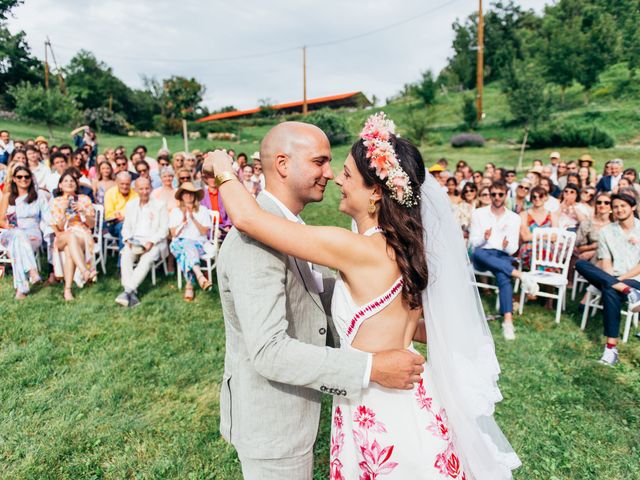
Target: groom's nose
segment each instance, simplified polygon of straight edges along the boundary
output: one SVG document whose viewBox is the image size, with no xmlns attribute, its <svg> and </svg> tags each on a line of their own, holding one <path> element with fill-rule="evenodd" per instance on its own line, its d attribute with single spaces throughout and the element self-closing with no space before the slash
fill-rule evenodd
<svg viewBox="0 0 640 480">
<path fill-rule="evenodd" d="M 326 162 L 323 167 L 323 177 L 327 179 L 327 180 L 331 180 L 334 179 L 334 173 L 329 162 Z"/>
</svg>

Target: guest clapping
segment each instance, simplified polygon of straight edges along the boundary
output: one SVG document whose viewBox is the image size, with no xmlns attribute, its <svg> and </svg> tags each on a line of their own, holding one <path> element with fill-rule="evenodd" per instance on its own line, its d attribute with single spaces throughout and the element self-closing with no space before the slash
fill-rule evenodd
<svg viewBox="0 0 640 480">
<path fill-rule="evenodd" d="M 185 182 L 179 188 L 175 195 L 179 206 L 172 210 L 169 220 L 169 227 L 173 240 L 170 245 L 170 251 L 174 256 L 181 270 L 185 275 L 187 282 L 184 297 L 185 301 L 192 301 L 194 297 L 194 279 L 198 281 L 199 286 L 204 290 L 209 290 L 212 286 L 211 281 L 204 276 L 200 268 L 200 259 L 204 254 L 204 247 L 207 233 L 211 227 L 211 217 L 209 209 L 199 205 L 203 197 L 203 191 L 197 188 L 190 182 Z"/>
</svg>

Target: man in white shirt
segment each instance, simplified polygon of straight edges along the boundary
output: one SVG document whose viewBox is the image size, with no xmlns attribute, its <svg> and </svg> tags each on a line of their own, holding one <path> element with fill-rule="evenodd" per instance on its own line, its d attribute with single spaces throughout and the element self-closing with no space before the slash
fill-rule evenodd
<svg viewBox="0 0 640 480">
<path fill-rule="evenodd" d="M 10 137 L 10 132 L 7 130 L 0 130 L 0 164 L 8 164 L 10 156 L 14 149 L 14 144 Z"/>
<path fill-rule="evenodd" d="M 127 203 L 125 208 L 124 223 L 122 229 L 122 237 L 124 245 L 121 251 L 121 280 L 124 290 L 115 300 L 119 304 L 128 307 L 136 307 L 140 302 L 137 296 L 137 289 L 144 280 L 154 263 L 162 256 L 167 256 L 168 215 L 164 203 L 150 197 L 151 191 L 151 184 L 149 178 L 139 177 L 134 184 L 138 196 Z M 133 264 L 138 259 L 138 264 L 134 269 Z"/>
<path fill-rule="evenodd" d="M 52 169 L 51 171 L 45 180 L 44 188 L 52 194 L 55 189 L 58 188 L 58 184 L 62 174 L 68 167 L 67 159 L 62 153 L 57 152 L 52 155 L 50 160 Z"/>
<path fill-rule="evenodd" d="M 519 233 L 521 222 L 519 215 L 505 208 L 505 202 L 508 188 L 504 182 L 494 182 L 490 188 L 491 200 L 491 205 L 473 210 L 469 238 L 469 242 L 473 250 L 472 258 L 475 268 L 480 271 L 490 271 L 496 278 L 499 290 L 500 311 L 504 319 L 502 326 L 505 339 L 510 340 L 515 339 L 515 330 L 513 326 L 513 289 L 511 283 L 511 277 L 520 278 L 524 290 L 536 295 L 539 286 L 525 273 L 519 271 L 514 265 L 515 259 L 511 256 L 519 249 Z"/>
<path fill-rule="evenodd" d="M 558 165 L 560 161 L 560 153 L 556 151 L 552 152 L 549 157 L 550 163 L 550 165 L 552 172 L 550 177 L 555 185 L 558 183 Z"/>
</svg>

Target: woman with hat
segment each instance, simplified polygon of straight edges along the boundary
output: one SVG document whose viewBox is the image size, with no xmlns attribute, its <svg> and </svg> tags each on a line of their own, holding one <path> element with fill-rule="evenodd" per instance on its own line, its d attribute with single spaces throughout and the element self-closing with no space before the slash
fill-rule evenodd
<svg viewBox="0 0 640 480">
<path fill-rule="evenodd" d="M 589 172 L 589 185 L 595 185 L 597 173 L 594 167 L 593 168 L 594 163 L 594 159 L 588 154 L 583 154 L 579 159 L 579 166 L 588 168 Z"/>
<path fill-rule="evenodd" d="M 207 233 L 211 226 L 211 211 L 199 204 L 203 197 L 203 191 L 195 187 L 192 182 L 184 182 L 178 189 L 175 195 L 178 205 L 170 212 L 169 225 L 170 232 L 173 239 L 170 245 L 170 250 L 181 270 L 184 274 L 187 282 L 184 297 L 185 301 L 192 301 L 194 297 L 194 279 L 204 291 L 212 288 L 211 281 L 204 276 L 200 268 L 200 257 L 204 255 L 204 245 L 207 239 Z"/>
</svg>

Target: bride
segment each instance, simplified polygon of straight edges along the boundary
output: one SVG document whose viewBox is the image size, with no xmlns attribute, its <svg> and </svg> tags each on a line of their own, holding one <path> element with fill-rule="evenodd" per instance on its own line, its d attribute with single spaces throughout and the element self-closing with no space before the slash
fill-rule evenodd
<svg viewBox="0 0 640 480">
<path fill-rule="evenodd" d="M 426 173 L 420 152 L 408 141 L 395 135 L 394 123 L 382 113 L 370 116 L 345 162 L 343 170 L 335 180 L 341 191 L 340 211 L 352 217 L 358 233 L 335 227 L 306 226 L 263 211 L 239 181 L 224 181 L 219 190 L 231 220 L 238 229 L 270 247 L 300 259 L 339 270 L 332 301 L 332 316 L 340 337 L 341 347 L 375 353 L 390 349 L 413 348 L 412 340 L 427 342 L 428 361 L 419 383 L 411 390 L 390 390 L 372 383 L 357 399 L 334 398 L 332 413 L 330 480 L 354 479 L 508 479 L 521 462 L 493 419 L 494 405 L 502 399 L 497 384 L 499 366 L 476 288 L 471 283 L 471 272 L 462 234 L 451 214 L 448 199 L 436 181 Z M 206 159 L 220 178 L 230 179 L 224 172 L 233 172 L 231 157 L 218 150 Z"/>
</svg>

